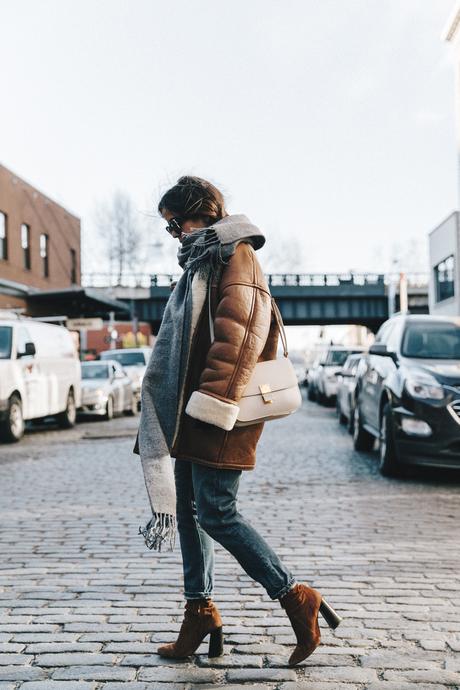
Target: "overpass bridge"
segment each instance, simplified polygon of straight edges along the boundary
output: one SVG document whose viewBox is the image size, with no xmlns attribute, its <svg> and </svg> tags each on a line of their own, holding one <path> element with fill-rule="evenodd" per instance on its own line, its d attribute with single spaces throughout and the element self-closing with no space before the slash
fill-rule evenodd
<svg viewBox="0 0 460 690">
<path fill-rule="evenodd" d="M 285 325 L 322 325 L 353 324 L 364 325 L 375 333 L 389 315 L 400 308 L 400 274 L 342 273 L 271 273 L 265 275 L 272 294 L 280 309 Z M 128 275 L 123 278 L 121 285 L 116 285 L 109 274 L 93 273 L 84 275 L 83 284 L 87 287 L 102 290 L 109 296 L 129 303 L 132 316 L 150 323 L 155 334 L 158 330 L 165 306 L 171 291 L 171 283 L 179 279 L 181 274 Z M 406 274 L 408 313 L 428 313 L 428 282 L 426 274 Z"/>
</svg>

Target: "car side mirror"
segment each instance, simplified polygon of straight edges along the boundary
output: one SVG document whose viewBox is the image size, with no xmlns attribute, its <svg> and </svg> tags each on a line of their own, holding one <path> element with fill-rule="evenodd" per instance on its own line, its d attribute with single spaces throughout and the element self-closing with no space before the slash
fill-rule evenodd
<svg viewBox="0 0 460 690">
<path fill-rule="evenodd" d="M 387 348 L 386 344 L 382 343 L 375 343 L 369 347 L 369 354 L 374 355 L 382 356 L 391 358 L 395 364 L 398 364 L 398 358 L 396 352 L 390 351 Z"/>
<path fill-rule="evenodd" d="M 26 342 L 24 347 L 24 351 L 20 352 L 18 352 L 17 357 L 19 358 L 25 356 L 33 356 L 36 354 L 36 350 L 35 345 L 33 342 Z"/>
</svg>

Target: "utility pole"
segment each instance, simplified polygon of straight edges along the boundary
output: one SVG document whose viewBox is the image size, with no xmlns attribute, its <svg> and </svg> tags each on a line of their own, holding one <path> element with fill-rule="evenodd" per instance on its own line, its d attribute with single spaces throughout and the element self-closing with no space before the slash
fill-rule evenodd
<svg viewBox="0 0 460 690">
<path fill-rule="evenodd" d="M 396 289 L 397 282 L 395 278 L 395 274 L 398 263 L 398 259 L 392 259 L 392 269 L 390 273 L 390 278 L 388 286 L 388 314 L 390 318 L 395 313 Z"/>
<path fill-rule="evenodd" d="M 403 272 L 401 272 L 399 281 L 400 299 L 400 312 L 404 314 L 408 314 L 408 286 L 406 274 Z"/>
<path fill-rule="evenodd" d="M 139 347 L 138 336 L 138 318 L 136 313 L 135 302 L 133 298 L 130 301 L 130 307 L 132 324 L 132 328 L 134 336 L 135 342 L 135 347 Z"/>
<path fill-rule="evenodd" d="M 108 349 L 115 349 L 116 345 L 116 341 L 118 336 L 118 333 L 114 327 L 114 311 L 110 311 L 109 314 L 109 323 L 108 327 L 110 340 L 110 348 Z"/>
</svg>

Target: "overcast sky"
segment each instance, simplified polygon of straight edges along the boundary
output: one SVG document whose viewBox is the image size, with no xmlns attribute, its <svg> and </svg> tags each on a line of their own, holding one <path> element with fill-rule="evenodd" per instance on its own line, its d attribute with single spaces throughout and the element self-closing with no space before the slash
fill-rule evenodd
<svg viewBox="0 0 460 690">
<path fill-rule="evenodd" d="M 225 191 L 230 212 L 245 213 L 267 234 L 267 245 L 259 252 L 262 264 L 271 248 L 292 246 L 292 269 L 308 271 L 386 270 L 395 251 L 411 269 L 423 267 L 427 232 L 457 206 L 453 63 L 449 47 L 440 36 L 455 0 L 168 0 L 4 0 L 0 3 L 2 92 L 0 115 L 0 161 L 81 217 L 87 243 L 94 231 L 93 208 L 119 187 L 131 194 L 141 214 L 153 210 L 160 193 L 185 172 L 210 178 Z M 153 235 L 163 237 L 162 225 L 157 225 Z"/>
</svg>

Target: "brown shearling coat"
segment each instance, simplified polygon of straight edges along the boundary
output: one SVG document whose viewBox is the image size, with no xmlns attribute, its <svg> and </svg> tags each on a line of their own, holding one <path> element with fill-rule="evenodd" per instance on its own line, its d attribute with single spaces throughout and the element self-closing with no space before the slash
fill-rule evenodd
<svg viewBox="0 0 460 690">
<path fill-rule="evenodd" d="M 223 269 L 218 284 L 211 285 L 211 310 L 214 326 L 214 340 L 211 344 L 208 316 L 208 296 L 205 301 L 193 338 L 185 379 L 184 400 L 177 436 L 170 451 L 171 457 L 195 462 L 212 467 L 246 470 L 254 469 L 256 462 L 256 447 L 264 426 L 264 422 L 242 427 L 233 426 L 239 410 L 238 404 L 257 362 L 276 358 L 279 335 L 279 327 L 271 308 L 271 293 L 251 242 L 243 241 L 238 244 L 234 253 Z"/>
</svg>

